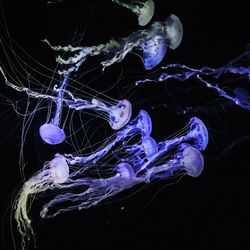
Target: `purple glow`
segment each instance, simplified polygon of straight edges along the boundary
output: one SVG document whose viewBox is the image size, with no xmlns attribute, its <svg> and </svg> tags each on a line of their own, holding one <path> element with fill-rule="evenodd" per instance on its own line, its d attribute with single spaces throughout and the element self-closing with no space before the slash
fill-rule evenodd
<svg viewBox="0 0 250 250">
<path fill-rule="evenodd" d="M 70 166 L 70 173 L 67 181 L 60 185 L 61 191 L 65 190 L 65 193 L 58 195 L 46 204 L 41 212 L 43 218 L 53 217 L 58 214 L 76 209 L 85 209 L 96 205 L 103 200 L 135 185 L 142 183 L 147 183 L 155 179 L 168 179 L 176 173 L 183 174 L 183 172 L 193 177 L 199 176 L 203 169 L 204 163 L 202 155 L 199 150 L 204 150 L 208 142 L 208 135 L 207 130 L 203 122 L 199 119 L 195 117 L 179 132 L 179 136 L 158 143 L 150 136 L 145 137 L 142 132 L 138 143 L 128 144 L 131 138 L 140 130 L 138 124 L 141 124 L 141 115 L 145 118 L 147 113 L 143 111 L 125 127 L 117 133 L 116 137 L 100 150 L 88 156 L 82 157 L 70 155 L 66 155 L 66 160 Z M 110 177 L 102 176 L 99 178 L 88 177 L 86 170 L 94 167 L 93 163 L 98 166 L 98 162 L 103 167 L 97 170 L 100 172 L 110 171 L 114 174 Z M 105 166 L 105 157 L 112 148 L 112 153 L 118 160 L 114 166 Z M 57 209 L 57 205 L 66 201 L 71 201 L 75 203 L 66 207 Z M 118 141 L 123 141 L 122 146 L 117 149 L 113 149 Z M 74 193 L 74 190 L 80 187 L 84 190 L 80 193 Z M 118 155 L 125 155 L 123 158 Z M 142 119 L 144 121 L 150 119 Z"/>
<path fill-rule="evenodd" d="M 56 107 L 56 111 L 54 117 L 51 121 L 50 123 L 46 123 L 41 126 L 39 130 L 40 135 L 43 140 L 44 141 L 49 144 L 54 145 L 62 143 L 65 139 L 66 135 L 63 129 L 59 127 L 60 123 L 60 119 L 62 112 L 62 107 L 64 91 L 63 91 L 65 88 L 69 79 L 67 75 L 65 75 L 61 86 L 55 99 Z"/>
</svg>

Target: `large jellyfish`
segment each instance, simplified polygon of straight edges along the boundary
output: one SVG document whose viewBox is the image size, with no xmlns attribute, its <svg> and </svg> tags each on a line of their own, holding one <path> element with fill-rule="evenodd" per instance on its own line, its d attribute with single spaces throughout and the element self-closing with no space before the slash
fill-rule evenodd
<svg viewBox="0 0 250 250">
<path fill-rule="evenodd" d="M 140 30 L 133 33 L 129 36 L 118 41 L 113 39 L 105 44 L 101 44 L 97 46 L 85 47 L 61 46 L 52 46 L 46 39 L 44 40 L 53 50 L 58 51 L 77 53 L 67 59 L 64 59 L 60 56 L 57 57 L 57 62 L 61 64 L 70 66 L 67 70 L 61 71 L 61 74 L 69 73 L 75 71 L 77 71 L 81 64 L 86 60 L 88 56 L 93 56 L 103 54 L 108 58 L 106 61 L 102 62 L 103 69 L 115 63 L 122 61 L 128 53 L 135 49 L 142 52 L 143 63 L 146 70 L 150 70 L 159 64 L 164 57 L 168 48 L 175 50 L 179 46 L 183 36 L 183 29 L 182 24 L 177 16 L 172 14 L 163 22 L 155 22 L 146 30 Z"/>
<path fill-rule="evenodd" d="M 138 23 L 140 26 L 144 26 L 148 24 L 154 15 L 155 5 L 153 0 L 149 0 L 144 3 L 139 1 L 136 1 L 135 4 L 124 3 L 118 0 L 110 0 L 113 2 L 117 4 L 130 10 L 135 14 L 137 15 L 138 19 Z"/>
</svg>

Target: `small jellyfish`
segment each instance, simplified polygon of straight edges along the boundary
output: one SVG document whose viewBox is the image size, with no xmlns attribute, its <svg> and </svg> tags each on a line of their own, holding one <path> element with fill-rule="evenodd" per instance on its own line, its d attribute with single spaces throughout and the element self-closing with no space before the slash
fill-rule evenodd
<svg viewBox="0 0 250 250">
<path fill-rule="evenodd" d="M 188 133 L 186 137 L 190 139 L 194 140 L 194 145 L 197 149 L 201 151 L 205 150 L 208 144 L 208 142 L 209 138 L 207 129 L 205 125 L 199 118 L 195 117 L 194 117 L 190 120 L 189 124 L 190 126 L 190 130 Z"/>
<path fill-rule="evenodd" d="M 126 161 L 131 163 L 136 171 L 140 170 L 141 164 L 142 166 L 145 162 L 149 161 L 155 157 L 158 153 L 158 145 L 154 139 L 150 136 L 145 136 L 147 137 L 141 137 L 140 141 L 137 143 L 131 144 L 133 145 L 124 146 L 118 151 L 116 152 L 121 152 L 121 154 L 124 150 L 127 154 L 123 159 L 127 160 Z"/>
<path fill-rule="evenodd" d="M 77 110 L 88 109 L 92 109 L 98 112 L 99 111 L 103 112 L 109 115 L 106 118 L 104 115 L 104 119 L 108 121 L 112 129 L 117 130 L 118 130 L 125 126 L 129 121 L 131 117 L 132 113 L 132 107 L 131 103 L 127 100 L 126 99 L 117 101 L 116 103 L 112 105 L 108 105 L 101 101 L 95 98 L 94 98 L 90 101 L 83 100 L 79 99 L 75 99 L 74 101 L 65 101 L 69 108 L 75 109 Z"/>
<path fill-rule="evenodd" d="M 158 146 L 156 142 L 151 136 L 147 136 L 147 137 L 142 138 L 142 140 L 141 144 L 143 148 L 143 150 L 146 156 L 146 158 L 149 158 L 154 155 L 158 152 Z"/>
<path fill-rule="evenodd" d="M 154 179 L 166 179 L 172 176 L 173 176 L 174 172 L 185 171 L 186 174 L 192 177 L 198 177 L 201 173 L 203 171 L 204 165 L 204 160 L 202 155 L 200 151 L 196 148 L 186 143 L 180 145 L 178 151 L 173 157 L 173 159 L 171 159 L 165 163 L 159 166 L 154 166 L 148 169 L 145 173 L 145 182 L 149 182 Z"/>
<path fill-rule="evenodd" d="M 165 55 L 167 51 L 167 41 L 161 36 L 156 36 L 150 40 L 146 42 L 141 44 L 141 47 L 144 53 L 143 54 L 143 63 L 146 70 L 149 70 L 153 68 L 161 62 Z"/>
<path fill-rule="evenodd" d="M 48 143 L 49 144 L 54 145 L 62 143 L 65 139 L 66 135 L 65 134 L 64 129 L 59 127 L 62 110 L 63 98 L 63 91 L 65 88 L 67 84 L 68 80 L 68 76 L 66 75 L 59 90 L 56 99 L 56 111 L 54 116 L 51 122 L 43 124 L 39 129 L 39 131 L 40 135 L 44 142 Z"/>
<path fill-rule="evenodd" d="M 131 117 L 132 111 L 132 106 L 130 102 L 127 100 L 126 99 L 119 101 L 116 105 L 109 107 L 111 108 L 106 110 L 109 111 L 110 117 L 108 118 L 110 118 L 109 122 L 112 129 L 117 130 L 118 130 L 126 125 L 129 121 Z"/>
<path fill-rule="evenodd" d="M 153 0 L 149 0 L 144 3 L 140 1 L 136 1 L 134 2 L 138 4 L 132 4 L 124 3 L 118 0 L 110 0 L 113 2 L 117 4 L 130 10 L 135 14 L 137 15 L 138 19 L 138 23 L 140 26 L 144 26 L 148 24 L 152 18 L 154 14 L 155 9 L 155 5 Z"/>
<path fill-rule="evenodd" d="M 33 230 L 31 225 L 31 221 L 28 216 L 28 200 L 30 195 L 34 195 L 38 193 L 46 191 L 48 189 L 52 189 L 63 183 L 68 179 L 69 175 L 69 167 L 64 157 L 60 154 L 56 154 L 53 160 L 45 164 L 44 168 L 40 171 L 35 174 L 28 180 L 24 184 L 21 190 L 16 199 L 13 207 L 15 210 L 15 214 L 14 214 L 18 229 L 22 237 L 22 249 L 25 249 L 26 240 L 30 240 L 30 236 L 33 235 Z"/>
<path fill-rule="evenodd" d="M 135 174 L 135 173 L 132 167 L 129 163 L 123 162 L 120 163 L 116 165 L 118 166 L 114 166 L 116 167 L 114 168 L 118 175 L 123 178 L 128 178 L 126 179 L 132 178 Z"/>
<path fill-rule="evenodd" d="M 198 177 L 201 173 L 203 171 L 204 165 L 204 159 L 201 153 L 198 149 L 187 144 L 183 144 L 185 145 L 181 145 L 180 148 L 183 149 L 181 161 L 181 165 L 183 165 L 187 174 L 192 177 Z"/>
</svg>

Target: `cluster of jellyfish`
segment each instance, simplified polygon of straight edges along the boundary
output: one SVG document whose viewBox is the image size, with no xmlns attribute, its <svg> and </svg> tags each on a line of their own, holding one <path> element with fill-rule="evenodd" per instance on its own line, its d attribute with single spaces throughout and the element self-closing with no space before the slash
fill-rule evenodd
<svg viewBox="0 0 250 250">
<path fill-rule="evenodd" d="M 165 180 L 177 176 L 188 175 L 192 177 L 197 177 L 202 173 L 204 166 L 204 160 L 201 152 L 206 149 L 208 142 L 208 132 L 204 123 L 197 117 L 192 117 L 188 124 L 171 137 L 157 142 L 151 135 L 153 126 L 148 112 L 142 109 L 133 119 L 132 105 L 128 99 L 109 101 L 94 97 L 89 99 L 83 99 L 67 90 L 73 75 L 89 57 L 103 55 L 106 60 L 100 62 L 103 69 L 123 60 L 127 54 L 135 50 L 140 53 L 145 70 L 151 70 L 160 64 L 169 49 L 174 50 L 180 45 L 183 35 L 182 23 L 176 15 L 172 14 L 163 21 L 155 21 L 148 28 L 135 31 L 128 36 L 117 40 L 112 39 L 106 43 L 87 47 L 82 46 L 76 47 L 70 45 L 66 46 L 54 46 L 47 39 L 43 40 L 52 50 L 68 55 L 67 59 L 58 54 L 56 61 L 64 69 L 57 72 L 62 78 L 62 82 L 51 90 L 52 94 L 43 93 L 11 82 L 1 66 L 0 71 L 7 86 L 19 92 L 24 92 L 29 98 L 49 100 L 54 103 L 55 110 L 39 129 L 40 138 L 47 144 L 56 145 L 64 142 L 67 137 L 63 127 L 62 112 L 64 108 L 80 111 L 89 110 L 99 113 L 101 118 L 108 122 L 110 126 L 115 132 L 95 151 L 90 154 L 80 155 L 75 153 L 67 154 L 56 154 L 52 160 L 45 163 L 42 169 L 29 178 L 23 185 L 13 204 L 14 214 L 18 230 L 22 237 L 22 248 L 25 249 L 27 242 L 33 234 L 32 222 L 29 216 L 29 209 L 34 195 L 49 190 L 60 190 L 60 194 L 55 193 L 54 197 L 43 206 L 40 213 L 41 218 L 51 218 L 68 211 L 86 209 L 95 206 L 104 200 L 136 185 L 152 182 L 157 179 Z M 249 67 L 240 67 L 234 64 L 245 56 L 249 57 L 250 52 L 246 52 L 228 64 L 218 69 L 207 67 L 196 69 L 180 64 L 172 64 L 162 67 L 163 72 L 151 75 L 151 79 L 138 80 L 135 85 L 144 84 L 148 82 L 165 82 L 172 77 L 183 82 L 191 77 L 195 77 L 208 87 L 217 91 L 219 95 L 228 99 L 244 108 L 249 109 L 249 95 L 244 89 L 236 88 L 233 96 L 228 94 L 216 84 L 209 83 L 204 77 L 210 76 L 216 79 L 221 75 L 228 73 L 242 75 L 250 75 Z M 155 3 L 151 0 L 144 3 L 137 1 L 132 4 L 116 0 L 110 1 L 133 12 L 138 17 L 138 25 L 145 26 L 150 23 L 154 13 Z M 173 69 L 178 72 L 172 74 Z"/>
</svg>

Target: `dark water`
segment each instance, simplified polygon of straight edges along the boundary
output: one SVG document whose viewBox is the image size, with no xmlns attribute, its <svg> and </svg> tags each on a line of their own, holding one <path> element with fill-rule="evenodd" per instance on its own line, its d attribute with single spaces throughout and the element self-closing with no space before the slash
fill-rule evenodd
<svg viewBox="0 0 250 250">
<path fill-rule="evenodd" d="M 107 69 L 103 75 L 99 69 L 79 78 L 84 82 L 88 82 L 97 76 L 97 80 L 89 85 L 99 91 L 107 90 L 123 72 L 123 77 L 116 86 L 106 93 L 113 98 L 128 98 L 134 106 L 133 114 L 134 118 L 140 109 L 146 109 L 152 118 L 153 124 L 152 136 L 159 142 L 179 129 L 193 116 L 201 118 L 208 127 L 210 138 L 208 148 L 204 151 L 205 167 L 201 176 L 195 179 L 186 176 L 178 183 L 174 181 L 161 181 L 145 187 L 136 187 L 108 200 L 108 203 L 85 211 L 76 211 L 43 221 L 37 215 L 47 197 L 37 197 L 32 209 L 38 249 L 48 250 L 71 249 L 185 249 L 249 249 L 249 195 L 250 172 L 249 147 L 250 125 L 249 112 L 221 98 L 194 80 L 183 83 L 172 80 L 167 83 L 151 84 L 132 89 L 131 84 L 136 80 L 145 78 L 145 73 L 140 58 L 134 55 L 128 55 L 122 63 L 114 65 Z M 54 44 L 67 44 L 73 42 L 88 45 L 103 43 L 111 38 L 123 37 L 140 28 L 132 14 L 108 1 L 79 1 L 69 0 L 56 4 L 46 5 L 46 1 L 27 1 L 1 0 L 1 22 L 5 27 L 1 27 L 1 34 L 6 38 L 6 26 L 10 34 L 32 57 L 48 67 L 53 67 L 55 54 L 39 40 L 47 38 Z M 229 3 L 219 7 L 216 2 L 182 3 L 182 1 L 156 1 L 156 13 L 152 20 L 162 20 L 172 13 L 176 14 L 183 23 L 184 31 L 183 41 L 178 49 L 169 52 L 161 65 L 168 63 L 184 63 L 193 67 L 209 66 L 218 67 L 244 52 L 250 40 L 248 8 L 239 2 Z M 1 211 L 4 215 L 1 245 L 3 250 L 14 249 L 11 239 L 9 217 L 9 207 L 11 196 L 20 186 L 21 181 L 18 163 L 22 118 L 17 116 L 7 99 L 19 100 L 20 109 L 24 111 L 25 95 L 20 95 L 5 87 L 1 78 L 0 90 L 1 95 L 0 132 L 1 160 Z M 65 145 L 56 148 L 42 144 L 38 134 L 38 128 L 46 115 L 42 113 L 40 117 L 35 117 L 28 134 L 24 154 L 28 164 L 25 171 L 27 177 L 42 167 L 42 162 L 50 160 L 54 153 L 71 149 Z M 228 86 L 229 91 L 236 87 L 244 87 L 249 91 L 249 80 L 242 78 L 236 79 L 226 75 L 223 86 Z M 19 250 L 19 238 L 13 222 L 13 234 Z M 103 139 L 102 130 L 97 130 L 95 136 L 96 141 Z M 93 57 L 83 71 L 96 65 Z M 3 48 L 1 49 L 1 63 L 7 63 Z M 187 114 L 181 114 L 182 110 L 193 106 Z M 34 63 L 24 56 L 24 60 L 36 67 Z M 105 127 L 107 136 L 112 132 Z M 97 120 L 96 125 L 100 124 L 103 120 Z"/>
</svg>

